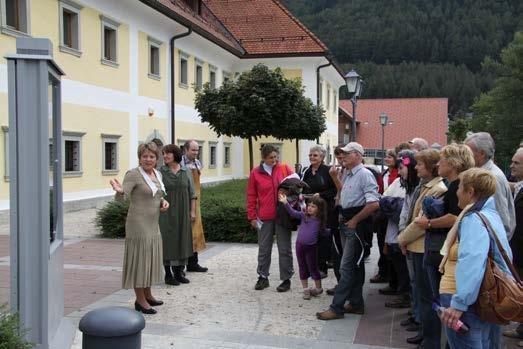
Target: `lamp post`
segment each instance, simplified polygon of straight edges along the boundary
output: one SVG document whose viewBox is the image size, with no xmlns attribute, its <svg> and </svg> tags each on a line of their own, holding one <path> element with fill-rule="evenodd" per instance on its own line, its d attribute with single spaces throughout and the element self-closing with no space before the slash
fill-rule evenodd
<svg viewBox="0 0 523 349">
<path fill-rule="evenodd" d="M 348 91 L 352 96 L 350 100 L 352 104 L 352 134 L 351 141 L 356 142 L 356 118 L 357 98 L 361 95 L 363 83 L 361 76 L 353 69 L 345 75 L 345 79 Z"/>
<path fill-rule="evenodd" d="M 386 113 L 382 112 L 379 116 L 379 121 L 382 127 L 382 136 L 381 155 L 381 171 L 383 174 L 384 170 L 384 162 L 385 148 L 384 143 L 385 125 L 386 127 L 388 121 L 388 117 Z"/>
</svg>

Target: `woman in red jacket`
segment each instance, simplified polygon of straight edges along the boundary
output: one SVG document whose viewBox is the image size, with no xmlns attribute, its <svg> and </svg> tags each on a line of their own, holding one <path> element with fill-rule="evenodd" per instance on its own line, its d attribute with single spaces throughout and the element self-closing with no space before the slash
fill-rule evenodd
<svg viewBox="0 0 523 349">
<path fill-rule="evenodd" d="M 278 161 L 278 149 L 271 145 L 264 145 L 261 151 L 262 162 L 251 171 L 248 182 L 247 195 L 247 208 L 248 218 L 253 228 L 257 230 L 259 247 L 257 272 L 259 277 L 254 289 L 261 290 L 270 286 L 268 281 L 274 232 L 276 235 L 279 258 L 279 267 L 281 284 L 277 288 L 277 292 L 287 292 L 290 288 L 290 279 L 294 273 L 291 240 L 291 227 L 288 220 L 288 215 L 286 211 L 277 209 L 278 197 L 278 186 L 282 180 L 293 172 L 289 166 Z"/>
</svg>

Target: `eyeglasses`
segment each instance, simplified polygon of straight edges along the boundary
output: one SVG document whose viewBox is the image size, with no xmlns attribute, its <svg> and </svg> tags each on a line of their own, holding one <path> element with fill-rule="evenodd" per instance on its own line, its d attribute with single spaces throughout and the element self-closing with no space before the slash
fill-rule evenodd
<svg viewBox="0 0 523 349">
<path fill-rule="evenodd" d="M 320 155 L 316 154 L 310 154 L 307 156 L 312 157 L 317 157 Z"/>
</svg>

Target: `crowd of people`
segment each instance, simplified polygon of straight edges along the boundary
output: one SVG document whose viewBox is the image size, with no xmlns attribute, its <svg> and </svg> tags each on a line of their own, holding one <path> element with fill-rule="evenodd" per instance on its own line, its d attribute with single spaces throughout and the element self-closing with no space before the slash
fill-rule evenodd
<svg viewBox="0 0 523 349">
<path fill-rule="evenodd" d="M 388 283 L 379 293 L 397 296 L 384 303 L 386 307 L 411 309 L 401 325 L 415 334 L 406 341 L 422 348 L 440 348 L 444 339 L 450 348 L 500 348 L 500 325 L 481 319 L 475 306 L 489 259 L 509 276 L 513 264 L 519 274 L 523 272 L 523 147 L 518 149 L 512 158 L 510 183 L 494 162 L 494 140 L 487 132 L 471 134 L 462 144 L 450 144 L 440 149 L 430 148 L 425 140 L 417 138 L 386 151 L 384 172 L 380 174 L 364 164 L 364 148 L 356 142 L 338 146 L 334 152 L 338 165 L 325 165 L 326 150 L 319 144 L 309 150 L 310 167 L 298 175 L 286 164 L 279 161 L 278 148 L 265 144 L 261 150 L 261 163 L 250 172 L 247 190 L 247 213 L 249 222 L 258 235 L 258 277 L 254 289 L 260 291 L 268 287 L 273 240 L 276 235 L 280 283 L 276 288 L 279 293 L 289 291 L 293 274 L 292 231 L 297 230 L 295 248 L 304 300 L 324 294 L 322 280 L 332 268 L 338 284 L 324 292 L 332 297 L 329 308 L 315 314 L 319 320 L 343 319 L 344 314 L 364 314 L 365 259 L 369 256 L 374 233 L 376 233 L 380 255 L 376 274 L 368 280 L 372 283 Z M 151 293 L 151 286 L 160 283 L 176 286 L 189 283 L 186 272 L 207 272 L 198 262 L 198 253 L 206 248 L 199 207 L 201 163 L 197 160 L 199 148 L 196 141 L 187 141 L 183 148 L 170 144 L 162 148 L 164 165 L 156 169 L 160 154 L 156 143 L 141 144 L 138 148 L 139 166 L 127 172 L 122 183 L 115 179 L 110 182 L 118 200 L 129 200 L 122 279 L 122 288 L 133 288 L 136 296 L 135 309 L 147 314 L 156 314 L 154 307 L 164 304 Z M 506 336 L 523 339 L 523 324 L 502 333 Z M 502 256 L 506 250 L 512 262 Z"/>
<path fill-rule="evenodd" d="M 479 317 L 476 303 L 489 258 L 510 277 L 516 278 L 509 268 L 511 263 L 502 257 L 505 250 L 518 274 L 523 274 L 523 148 L 518 148 L 511 161 L 511 183 L 494 162 L 494 141 L 488 133 L 481 132 L 469 135 L 463 144 L 452 144 L 436 149 L 430 148 L 425 140 L 417 138 L 387 151 L 385 158 L 386 170 L 379 174 L 364 165 L 364 148 L 354 142 L 335 148 L 336 166 L 325 166 L 326 150 L 320 145 L 312 147 L 309 153 L 310 165 L 299 177 L 285 164 L 278 161 L 278 149 L 266 144 L 261 151 L 262 161 L 250 174 L 247 193 L 248 218 L 253 228 L 257 230 L 259 242 L 257 291 L 267 288 L 273 235 L 277 237 L 281 283 L 276 290 L 280 292 L 288 291 L 293 273 L 291 241 L 291 231 L 297 228 L 296 253 L 304 300 L 324 293 L 321 280 L 332 267 L 338 284 L 325 292 L 333 297 L 329 309 L 315 314 L 319 320 L 333 320 L 343 318 L 345 314 L 364 314 L 365 259 L 369 254 L 374 232 L 377 236 L 380 255 L 377 274 L 370 278 L 370 283 L 389 283 L 378 292 L 396 297 L 384 303 L 386 307 L 411 309 L 401 325 L 415 334 L 406 341 L 421 348 L 440 348 L 443 341 L 449 348 L 500 348 L 501 326 Z M 523 339 L 523 324 L 514 329 L 503 332 L 505 336 Z M 313 280 L 315 286 L 309 286 L 308 278 Z M 466 324 L 466 332 L 460 325 Z"/>
</svg>

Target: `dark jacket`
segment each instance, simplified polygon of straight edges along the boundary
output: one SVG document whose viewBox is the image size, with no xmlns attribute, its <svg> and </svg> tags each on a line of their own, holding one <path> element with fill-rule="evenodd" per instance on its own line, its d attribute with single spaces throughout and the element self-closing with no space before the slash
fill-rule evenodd
<svg viewBox="0 0 523 349">
<path fill-rule="evenodd" d="M 426 231 L 425 238 L 425 249 L 426 253 L 430 251 L 431 252 L 439 252 L 443 245 L 447 235 L 449 229 L 443 228 L 431 228 Z M 436 218 L 441 217 L 446 214 L 443 200 L 436 198 L 432 196 L 428 196 L 424 198 L 422 205 L 424 213 L 428 219 L 432 219 Z"/>
<path fill-rule="evenodd" d="M 518 268 L 523 268 L 523 189 L 521 189 L 515 199 L 516 225 L 515 231 L 510 243 L 513 255 L 513 264 Z"/>
<path fill-rule="evenodd" d="M 384 216 L 385 216 L 389 219 L 394 222 L 399 223 L 400 215 L 403 205 L 404 199 L 399 197 L 385 196 L 381 197 L 379 202 L 380 210 Z"/>
</svg>

